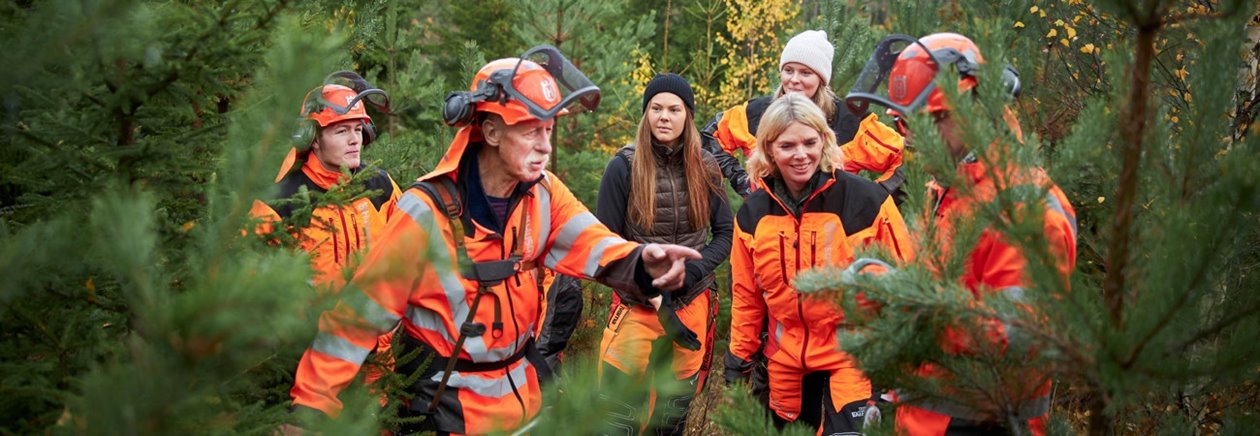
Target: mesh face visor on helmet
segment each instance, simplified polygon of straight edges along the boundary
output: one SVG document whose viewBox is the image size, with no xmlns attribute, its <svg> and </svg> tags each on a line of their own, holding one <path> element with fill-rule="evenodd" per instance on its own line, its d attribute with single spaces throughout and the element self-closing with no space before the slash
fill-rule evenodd
<svg viewBox="0 0 1260 436">
<path fill-rule="evenodd" d="M 571 104 L 576 101 L 588 110 L 594 111 L 598 106 L 601 96 L 600 90 L 557 49 L 549 45 L 542 45 L 533 48 L 523 54 L 520 60 L 512 70 L 501 70 L 492 74 L 488 80 L 502 88 L 509 98 L 522 102 L 532 116 L 540 120 L 551 120 Z M 525 60 L 532 61 L 540 66 L 558 82 L 556 87 L 539 84 L 526 90 L 518 89 L 513 83 L 516 76 L 522 69 Z M 558 88 L 561 95 L 550 95 Z"/>
<path fill-rule="evenodd" d="M 884 106 L 901 115 L 911 114 L 924 107 L 936 87 L 936 80 L 942 65 L 953 66 L 960 74 L 971 75 L 979 62 L 954 49 L 950 48 L 931 50 L 916 38 L 906 35 L 893 34 L 881 40 L 845 99 L 846 104 L 853 113 L 866 113 L 871 102 Z"/>
<path fill-rule="evenodd" d="M 354 97 L 340 103 L 325 99 L 322 92 L 323 86 L 316 88 L 309 92 L 306 100 L 308 105 L 303 115 L 307 116 L 329 109 L 337 115 L 345 115 L 350 112 L 361 102 L 365 102 L 371 105 L 384 114 L 389 112 L 389 98 L 386 92 L 373 86 L 358 74 L 350 71 L 339 71 L 331 74 L 324 81 L 325 85 L 334 84 L 346 86 L 355 92 Z"/>
</svg>

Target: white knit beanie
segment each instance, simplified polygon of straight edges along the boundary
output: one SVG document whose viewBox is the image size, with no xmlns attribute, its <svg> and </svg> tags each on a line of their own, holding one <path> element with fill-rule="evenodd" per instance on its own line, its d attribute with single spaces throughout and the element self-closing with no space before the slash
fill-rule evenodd
<svg viewBox="0 0 1260 436">
<path fill-rule="evenodd" d="M 805 65 L 823 78 L 823 85 L 829 84 L 832 71 L 832 63 L 834 55 L 834 47 L 828 40 L 825 31 L 819 30 L 806 30 L 790 39 L 783 50 L 779 65 L 779 69 L 789 62 L 795 62 Z"/>
</svg>

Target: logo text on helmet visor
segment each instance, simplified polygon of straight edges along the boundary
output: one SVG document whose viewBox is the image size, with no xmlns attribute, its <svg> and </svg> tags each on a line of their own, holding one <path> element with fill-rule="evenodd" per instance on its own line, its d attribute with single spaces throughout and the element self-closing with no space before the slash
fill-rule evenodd
<svg viewBox="0 0 1260 436">
<path fill-rule="evenodd" d="M 892 78 L 890 85 L 890 97 L 896 100 L 906 100 L 907 87 L 906 78 L 904 77 L 898 77 Z"/>
<path fill-rule="evenodd" d="M 555 87 L 555 83 L 550 80 L 542 80 L 539 85 L 541 88 L 542 93 L 545 100 L 550 103 L 557 101 L 558 97 Z"/>
</svg>

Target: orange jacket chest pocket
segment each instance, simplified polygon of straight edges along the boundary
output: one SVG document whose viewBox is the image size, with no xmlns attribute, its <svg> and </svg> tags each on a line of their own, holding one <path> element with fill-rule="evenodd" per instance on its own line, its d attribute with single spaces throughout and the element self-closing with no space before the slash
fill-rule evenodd
<svg viewBox="0 0 1260 436">
<path fill-rule="evenodd" d="M 753 235 L 752 246 L 752 255 L 755 275 L 760 289 L 765 293 L 768 301 L 786 294 L 794 294 L 791 286 L 798 267 L 797 246 L 798 242 L 794 221 L 788 216 L 768 216 L 761 219 Z"/>
<path fill-rule="evenodd" d="M 854 250 L 847 237 L 843 226 L 838 217 L 829 213 L 807 213 L 802 220 L 800 230 L 802 268 L 813 268 L 827 266 L 845 267 L 853 260 Z"/>
</svg>

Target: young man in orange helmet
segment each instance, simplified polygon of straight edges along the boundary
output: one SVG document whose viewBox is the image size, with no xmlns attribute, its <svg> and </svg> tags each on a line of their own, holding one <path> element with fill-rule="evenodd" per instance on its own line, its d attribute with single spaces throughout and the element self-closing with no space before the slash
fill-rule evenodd
<svg viewBox="0 0 1260 436">
<path fill-rule="evenodd" d="M 314 274 L 312 281 L 317 286 L 329 286 L 336 290 L 343 281 L 342 269 L 353 265 L 351 259 L 371 244 L 370 240 L 381 233 L 401 191 L 389 175 L 380 168 L 362 168 L 361 152 L 375 137 L 371 119 L 365 109 L 364 101 L 383 109 L 388 106 L 388 98 L 384 91 L 375 88 L 355 73 L 345 71 L 331 74 L 325 84 L 308 92 L 302 104 L 302 124 L 295 140 L 299 143 L 290 151 L 277 177 L 278 194 L 267 202 L 255 200 L 250 213 L 264 222 L 256 232 L 269 233 L 274 223 L 290 218 L 297 207 L 291 200 L 303 186 L 310 192 L 322 194 L 347 188 L 348 176 L 367 172 L 363 185 L 350 187 L 375 193 L 343 205 L 328 205 L 314 209 L 309 223 L 298 230 L 300 247 L 309 253 Z"/>
<path fill-rule="evenodd" d="M 401 323 L 405 352 L 420 355 L 396 368 L 416 381 L 406 388 L 409 399 L 404 416 L 425 416 L 420 428 L 403 428 L 404 432 L 428 430 L 444 433 L 481 434 L 523 426 L 541 407 L 540 381 L 550 373 L 534 345 L 533 331 L 540 318 L 540 295 L 535 274 L 538 262 L 561 273 L 591 279 L 652 297 L 682 287 L 686 260 L 701 257 L 695 250 L 675 245 L 639 244 L 621 239 L 602 225 L 553 173 L 546 171 L 555 117 L 564 114 L 569 103 L 578 102 L 593 110 L 599 101 L 598 89 L 553 47 L 540 46 L 521 56 L 489 62 L 475 74 L 469 91 L 449 94 L 443 112 L 444 122 L 461 127 L 437 167 L 404 193 L 396 205 L 400 216 L 389 222 L 379 243 L 373 246 L 351 285 L 358 289 L 320 319 L 320 333 L 302 358 L 291 394 L 296 408 L 312 408 L 334 416 L 342 406 L 336 395 L 355 375 L 378 335 Z"/>
<path fill-rule="evenodd" d="M 388 96 L 355 73 L 344 71 L 331 74 L 324 84 L 309 91 L 303 100 L 299 130 L 294 145 L 275 179 L 279 192 L 269 202 L 254 200 L 250 213 L 263 222 L 254 231 L 262 235 L 269 234 L 277 223 L 294 218 L 294 211 L 302 205 L 294 203 L 294 198 L 304 186 L 311 194 L 366 192 L 371 193 L 344 204 L 327 204 L 313 210 L 308 223 L 294 226 L 300 248 L 309 254 L 313 273 L 311 283 L 325 295 L 340 291 L 345 281 L 345 273 L 353 269 L 359 257 L 383 231 L 402 191 L 383 169 L 362 166 L 361 152 L 375 137 L 375 129 L 363 103 L 372 104 L 383 112 L 388 111 Z M 393 335 L 386 333 L 378 336 L 375 353 L 388 353 Z M 381 377 L 379 370 L 366 373 L 366 381 L 370 384 Z M 366 177 L 360 183 L 350 183 L 350 176 Z"/>
<path fill-rule="evenodd" d="M 899 118 L 921 112 L 930 114 L 956 165 L 955 187 L 938 180 L 929 184 L 930 203 L 935 206 L 926 220 L 932 221 L 943 256 L 950 256 L 952 244 L 967 240 L 959 233 L 984 205 L 995 201 L 1000 192 L 1018 188 L 1034 188 L 1043 195 L 1017 206 L 1015 216 L 1004 218 L 1016 222 L 1042 222 L 1044 237 L 1061 283 L 1033 283 L 1029 263 L 1034 255 L 1025 251 L 1026 244 L 1016 241 L 991 226 L 984 228 L 963 262 L 942 262 L 938 265 L 962 265 L 961 283 L 976 296 L 976 304 L 991 293 L 1001 293 L 1025 308 L 1024 290 L 1065 292 L 1076 258 L 1076 215 L 1066 197 L 1041 168 L 1019 164 L 1004 158 L 1007 146 L 998 138 L 987 144 L 967 144 L 962 124 L 983 119 L 959 112 L 937 85 L 938 76 L 956 78 L 959 95 L 968 95 L 979 85 L 978 72 L 984 60 L 977 45 L 966 37 L 952 33 L 937 33 L 918 39 L 903 35 L 892 35 L 881 41 L 846 100 L 853 111 L 865 111 L 870 103 L 886 106 L 899 119 L 897 125 L 908 139 L 912 138 Z M 1035 368 L 1017 368 L 998 393 L 987 394 L 1014 399 L 1007 404 L 993 404 L 980 394 L 948 383 L 959 376 L 933 364 L 920 367 L 921 376 L 940 378 L 947 387 L 948 398 L 919 399 L 904 395 L 895 420 L 898 433 L 914 435 L 973 434 L 1009 431 L 1043 434 L 1050 406 L 1051 380 Z M 976 339 L 967 329 L 949 327 L 940 342 L 948 354 L 969 354 L 984 349 L 1012 355 L 1023 350 L 1012 341 L 1014 330 L 993 318 L 980 331 L 986 334 Z M 1018 94 L 1018 74 L 1007 66 L 1002 77 L 1009 94 Z M 1004 108 L 1005 126 L 1018 139 L 1020 127 L 1012 112 Z"/>
</svg>

